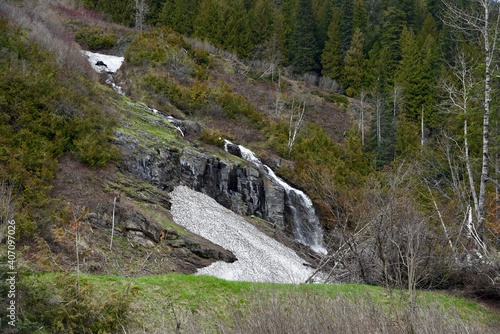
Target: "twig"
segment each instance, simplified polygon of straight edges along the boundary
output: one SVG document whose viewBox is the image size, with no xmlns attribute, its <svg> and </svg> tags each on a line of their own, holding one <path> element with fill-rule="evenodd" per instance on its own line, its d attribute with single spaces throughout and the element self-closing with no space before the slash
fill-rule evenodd
<svg viewBox="0 0 500 334">
<path fill-rule="evenodd" d="M 110 250 L 112 249 L 114 233 L 115 219 L 115 215 L 116 201 L 117 197 L 114 197 L 113 209 L 112 218 L 112 228 L 111 235 L 110 246 Z"/>
</svg>

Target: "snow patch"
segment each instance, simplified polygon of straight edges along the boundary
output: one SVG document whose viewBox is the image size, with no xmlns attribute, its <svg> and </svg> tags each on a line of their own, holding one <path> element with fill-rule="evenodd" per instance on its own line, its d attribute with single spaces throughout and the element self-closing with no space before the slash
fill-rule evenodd
<svg viewBox="0 0 500 334">
<path fill-rule="evenodd" d="M 177 186 L 170 195 L 172 202 L 171 212 L 176 223 L 197 234 L 233 252 L 238 259 L 235 263 L 216 262 L 209 266 L 199 270 L 197 274 L 205 274 L 229 280 L 259 282 L 296 283 L 303 283 L 312 275 L 313 269 L 291 249 L 264 234 L 240 216 L 218 204 L 215 200 L 206 195 L 184 186 Z"/>
<path fill-rule="evenodd" d="M 83 53 L 87 58 L 93 69 L 100 73 L 106 72 L 109 73 L 115 73 L 121 66 L 124 60 L 124 57 L 121 57 L 90 52 L 91 51 L 83 51 Z"/>
</svg>

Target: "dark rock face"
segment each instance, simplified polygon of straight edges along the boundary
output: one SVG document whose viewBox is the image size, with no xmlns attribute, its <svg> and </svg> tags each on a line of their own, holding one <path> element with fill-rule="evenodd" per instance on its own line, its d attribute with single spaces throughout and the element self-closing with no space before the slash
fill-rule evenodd
<svg viewBox="0 0 500 334">
<path fill-rule="evenodd" d="M 227 208 L 241 215 L 253 215 L 267 220 L 280 229 L 285 229 L 285 192 L 283 187 L 272 182 L 264 172 L 242 161 L 217 157 L 203 153 L 191 148 L 185 148 L 181 151 L 167 147 L 146 149 L 125 138 L 118 138 L 117 144 L 122 147 L 123 157 L 123 168 L 134 176 L 151 184 L 163 190 L 171 191 L 176 186 L 182 184 L 208 195 Z"/>
<path fill-rule="evenodd" d="M 240 148 L 238 147 L 240 146 L 231 143 L 227 143 L 226 146 L 226 148 L 227 152 L 233 155 L 237 156 L 241 158 L 242 157 Z"/>
<path fill-rule="evenodd" d="M 167 118 L 171 124 L 172 124 L 176 127 L 181 131 L 183 135 L 190 135 L 194 134 L 195 135 L 200 133 L 201 132 L 201 128 L 199 124 L 195 122 L 191 121 L 183 120 L 176 119 L 171 117 L 167 117 Z"/>
<path fill-rule="evenodd" d="M 189 235 L 180 236 L 174 228 L 165 228 L 153 222 L 149 221 L 142 215 L 135 211 L 124 208 L 118 205 L 115 211 L 115 219 L 116 223 L 114 229 L 116 235 L 121 235 L 127 237 L 127 239 L 146 248 L 150 248 L 161 242 L 165 243 L 174 249 L 176 256 L 180 254 L 184 248 L 184 256 L 186 260 L 197 268 L 201 268 L 208 265 L 214 261 L 223 261 L 232 263 L 237 260 L 233 253 L 201 237 L 194 235 Z M 112 230 L 112 218 L 110 212 L 92 212 L 87 216 L 87 221 L 93 226 L 102 229 Z M 189 252 L 195 255 L 190 257 Z"/>
<path fill-rule="evenodd" d="M 167 232 L 164 228 L 147 220 L 146 218 L 137 212 L 125 209 L 117 205 L 115 213 L 115 224 L 114 229 L 116 233 L 119 233 L 133 241 L 146 247 L 152 247 L 157 243 L 166 238 Z M 108 212 L 99 213 L 91 212 L 87 219 L 91 225 L 99 228 L 108 229 L 112 229 L 112 218 Z"/>
</svg>

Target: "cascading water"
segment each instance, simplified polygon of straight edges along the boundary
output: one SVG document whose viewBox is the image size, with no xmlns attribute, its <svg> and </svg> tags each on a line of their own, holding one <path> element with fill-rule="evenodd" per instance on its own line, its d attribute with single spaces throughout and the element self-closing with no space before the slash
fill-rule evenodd
<svg viewBox="0 0 500 334">
<path fill-rule="evenodd" d="M 105 81 L 108 85 L 112 87 L 117 93 L 124 95 L 123 89 L 115 83 L 114 79 L 114 75 L 121 66 L 124 60 L 124 57 L 121 57 L 90 52 L 91 51 L 83 51 L 83 53 L 86 57 L 94 70 L 99 73 L 107 73 L 107 77 Z"/>
<path fill-rule="evenodd" d="M 287 216 L 292 225 L 293 232 L 295 239 L 303 244 L 308 246 L 315 251 L 326 255 L 327 251 L 323 243 L 323 232 L 318 217 L 315 212 L 313 204 L 310 198 L 303 192 L 294 188 L 277 176 L 271 168 L 261 162 L 252 151 L 240 145 L 236 145 L 225 139 L 225 150 L 229 152 L 228 147 L 230 145 L 237 146 L 243 159 L 263 168 L 263 169 L 272 181 L 280 185 L 284 188 L 286 196 L 285 201 Z"/>
</svg>

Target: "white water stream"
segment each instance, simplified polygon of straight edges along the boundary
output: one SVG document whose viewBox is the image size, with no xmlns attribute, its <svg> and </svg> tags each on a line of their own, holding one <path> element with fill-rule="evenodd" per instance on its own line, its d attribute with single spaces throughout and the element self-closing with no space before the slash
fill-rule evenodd
<svg viewBox="0 0 500 334">
<path fill-rule="evenodd" d="M 295 239 L 303 244 L 308 246 L 316 252 L 323 254 L 327 254 L 327 250 L 324 246 L 323 239 L 323 232 L 318 217 L 315 212 L 313 204 L 310 198 L 302 191 L 294 188 L 277 176 L 271 168 L 263 164 L 252 151 L 240 145 L 237 145 L 241 153 L 243 159 L 259 166 L 263 167 L 270 179 L 284 188 L 286 195 L 285 203 L 289 212 L 288 216 L 291 221 Z M 228 152 L 227 145 L 236 145 L 225 139 L 225 150 Z"/>
</svg>

